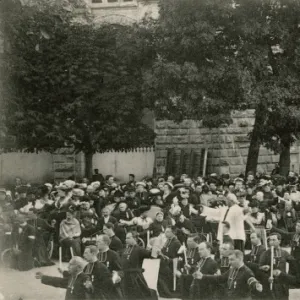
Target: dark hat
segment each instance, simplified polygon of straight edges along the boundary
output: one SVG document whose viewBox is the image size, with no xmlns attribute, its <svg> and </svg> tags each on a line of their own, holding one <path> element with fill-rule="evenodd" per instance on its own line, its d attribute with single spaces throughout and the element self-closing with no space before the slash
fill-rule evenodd
<svg viewBox="0 0 300 300">
<path fill-rule="evenodd" d="M 220 176 L 224 179 L 230 179 L 230 174 L 226 173 L 228 174 L 223 174 Z"/>
<path fill-rule="evenodd" d="M 124 193 L 119 190 L 116 190 L 114 194 L 113 193 L 113 197 L 123 197 L 124 195 Z"/>
<path fill-rule="evenodd" d="M 254 200 L 250 202 L 248 206 L 251 208 L 258 207 L 259 207 L 258 201 Z"/>
<path fill-rule="evenodd" d="M 16 191 L 17 191 L 18 194 L 25 193 L 27 193 L 28 189 L 28 187 L 26 186 L 22 186 L 18 187 Z"/>
<path fill-rule="evenodd" d="M 134 187 L 130 186 L 127 188 L 128 193 L 129 192 L 136 192 L 136 189 Z"/>
<path fill-rule="evenodd" d="M 138 209 L 140 213 L 141 214 L 147 211 L 149 211 L 150 207 L 146 205 L 142 205 L 142 207 L 141 205 L 139 209 Z"/>
</svg>

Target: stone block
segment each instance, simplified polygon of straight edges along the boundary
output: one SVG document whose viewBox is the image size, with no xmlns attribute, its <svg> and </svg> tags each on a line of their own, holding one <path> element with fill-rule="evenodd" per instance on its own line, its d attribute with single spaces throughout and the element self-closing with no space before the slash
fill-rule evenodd
<svg viewBox="0 0 300 300">
<path fill-rule="evenodd" d="M 156 121 L 155 124 L 157 126 L 154 126 L 158 129 L 162 129 L 167 128 L 167 125 L 169 121 L 161 120 L 163 121 Z"/>
<path fill-rule="evenodd" d="M 191 128 L 192 124 L 194 121 L 190 120 L 184 120 L 180 123 L 179 124 L 180 128 L 187 129 Z"/>
<path fill-rule="evenodd" d="M 190 135 L 202 135 L 201 129 L 199 128 L 190 128 L 188 132 L 189 132 Z"/>
<path fill-rule="evenodd" d="M 171 137 L 169 136 L 157 136 L 156 139 L 156 144 L 171 144 Z"/>
<path fill-rule="evenodd" d="M 219 151 L 220 157 L 223 158 L 228 158 L 228 150 L 223 148 L 222 147 Z"/>
<path fill-rule="evenodd" d="M 233 149 L 228 149 L 227 152 L 228 157 L 234 157 L 238 155 L 238 154 L 237 150 Z"/>
<path fill-rule="evenodd" d="M 220 136 L 216 135 L 212 135 L 211 138 L 211 143 L 221 143 Z"/>
<path fill-rule="evenodd" d="M 219 160 L 220 162 L 219 158 L 214 157 L 213 159 L 212 157 L 211 164 L 213 166 L 219 166 Z"/>
<path fill-rule="evenodd" d="M 172 121 L 168 121 L 167 126 L 168 129 L 179 129 L 180 127 L 180 125 Z"/>
<path fill-rule="evenodd" d="M 188 135 L 188 129 L 168 129 L 166 133 L 166 135 L 174 136 L 174 135 L 178 136 L 179 135 Z"/>
<path fill-rule="evenodd" d="M 249 139 L 250 138 L 246 135 L 238 135 L 234 137 L 234 141 L 238 143 L 242 142 L 240 143 L 246 142 L 250 142 Z"/>
<path fill-rule="evenodd" d="M 229 159 L 229 164 L 232 165 L 243 165 L 244 163 L 243 164 L 243 159 L 239 157 L 233 157 Z"/>
<path fill-rule="evenodd" d="M 228 143 L 232 143 L 233 141 L 233 136 L 229 135 L 225 135 L 227 136 L 224 136 L 224 142 Z"/>
<path fill-rule="evenodd" d="M 157 136 L 163 136 L 168 135 L 169 130 L 167 129 L 160 129 L 155 131 Z"/>
<path fill-rule="evenodd" d="M 222 134 L 227 134 L 228 125 L 227 127 L 219 128 L 219 133 Z"/>
<path fill-rule="evenodd" d="M 227 133 L 230 134 L 241 134 L 241 128 L 239 127 L 231 126 L 227 128 Z"/>
<path fill-rule="evenodd" d="M 222 166 L 228 166 L 231 164 L 227 161 L 229 160 L 221 159 L 219 161 L 219 165 Z"/>
<path fill-rule="evenodd" d="M 171 143 L 176 145 L 177 144 L 185 144 L 189 143 L 189 136 L 172 136 L 171 139 Z"/>
<path fill-rule="evenodd" d="M 209 129 L 205 127 L 201 128 L 201 131 L 202 135 L 210 135 L 211 133 Z"/>
<path fill-rule="evenodd" d="M 229 166 L 230 174 L 239 174 L 245 171 L 245 166 L 243 165 L 231 165 Z"/>
<path fill-rule="evenodd" d="M 273 162 L 274 164 L 279 162 L 279 155 L 273 155 L 271 156 L 272 160 L 272 164 Z"/>
<path fill-rule="evenodd" d="M 244 119 L 244 120 L 239 121 L 238 124 L 239 127 L 248 127 L 249 125 L 248 121 Z"/>
<path fill-rule="evenodd" d="M 204 143 L 203 137 L 200 135 L 191 135 L 190 138 L 190 142 L 193 144 L 200 144 Z"/>
<path fill-rule="evenodd" d="M 246 143 L 239 143 L 238 145 L 239 149 L 244 149 L 242 148 L 246 149 L 245 148 L 248 149 L 249 149 L 250 142 Z"/>
<path fill-rule="evenodd" d="M 249 109 L 250 110 L 246 110 L 238 111 L 236 110 L 231 113 L 232 118 L 254 118 L 255 116 L 255 110 Z"/>
</svg>

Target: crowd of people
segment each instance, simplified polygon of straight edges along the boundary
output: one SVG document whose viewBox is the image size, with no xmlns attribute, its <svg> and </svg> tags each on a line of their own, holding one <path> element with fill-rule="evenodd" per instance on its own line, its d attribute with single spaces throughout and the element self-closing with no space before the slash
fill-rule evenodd
<svg viewBox="0 0 300 300">
<path fill-rule="evenodd" d="M 62 277 L 52 277 L 37 271 L 36 276 L 44 284 L 67 289 L 66 299 L 157 299 L 158 295 L 165 298 L 202 299 L 289 299 L 289 288 L 297 288 L 300 283 L 300 194 L 299 189 L 300 177 L 292 171 L 286 176 L 249 173 L 233 178 L 228 174 L 211 174 L 205 177 L 190 178 L 186 173 L 179 177 L 169 176 L 136 181 L 134 174 L 129 174 L 129 181 L 118 184 L 113 176 L 109 175 L 104 178 L 97 170 L 91 179 L 84 178 L 76 183 L 72 178 L 58 184 L 48 183 L 35 187 L 23 183 L 18 178 L 14 187 L 0 190 L 0 243 L 2 253 L 10 249 L 10 267 L 22 271 L 53 264 L 52 259 L 69 262 L 68 270 L 58 269 Z M 144 277 L 143 259 L 160 259 L 157 284 L 157 291 L 150 289 Z M 287 252 L 283 246 L 291 246 L 291 253 Z"/>
</svg>

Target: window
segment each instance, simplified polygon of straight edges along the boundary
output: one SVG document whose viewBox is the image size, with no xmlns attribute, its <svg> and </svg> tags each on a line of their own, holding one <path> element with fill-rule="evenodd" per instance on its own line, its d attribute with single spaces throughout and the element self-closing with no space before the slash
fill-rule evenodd
<svg viewBox="0 0 300 300">
<path fill-rule="evenodd" d="M 92 3 L 102 3 L 102 0 L 92 0 Z"/>
<path fill-rule="evenodd" d="M 118 2 L 118 0 L 107 0 L 108 3 L 114 3 Z"/>
</svg>

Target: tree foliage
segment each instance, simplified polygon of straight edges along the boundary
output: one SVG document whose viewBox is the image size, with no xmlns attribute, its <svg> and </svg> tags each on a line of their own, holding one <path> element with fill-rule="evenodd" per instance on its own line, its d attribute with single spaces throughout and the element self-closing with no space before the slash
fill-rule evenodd
<svg viewBox="0 0 300 300">
<path fill-rule="evenodd" d="M 8 133 L 16 136 L 17 147 L 29 151 L 52 151 L 63 146 L 73 146 L 77 152 L 82 151 L 87 154 L 112 150 L 123 150 L 143 146 L 153 145 L 154 135 L 152 130 L 142 123 L 144 104 L 141 91 L 142 75 L 139 63 L 141 61 L 140 52 L 134 42 L 131 27 L 105 24 L 100 26 L 93 23 L 92 17 L 81 12 L 79 19 L 75 9 L 85 7 L 78 5 L 79 1 L 71 1 L 73 6 L 62 1 L 41 1 L 32 5 L 15 6 L 12 10 L 10 6 L 2 7 L 2 22 L 9 48 L 5 58 L 6 122 Z M 2 1 L 2 5 L 7 5 L 7 1 Z"/>
<path fill-rule="evenodd" d="M 144 96 L 155 109 L 159 117 L 180 121 L 185 118 L 203 120 L 208 127 L 217 127 L 224 123 L 231 123 L 230 113 L 233 109 L 239 110 L 253 107 L 256 111 L 256 125 L 251 135 L 252 146 L 256 148 L 263 144 L 278 153 L 285 147 L 294 142 L 299 133 L 299 97 L 300 79 L 299 64 L 300 4 L 297 0 L 164 0 L 160 2 L 160 14 L 158 20 L 145 20 L 140 26 L 145 43 L 154 58 L 152 66 L 144 75 Z M 256 169 L 258 150 L 252 164 L 249 168 Z M 248 162 L 255 151 L 249 150 Z"/>
</svg>

